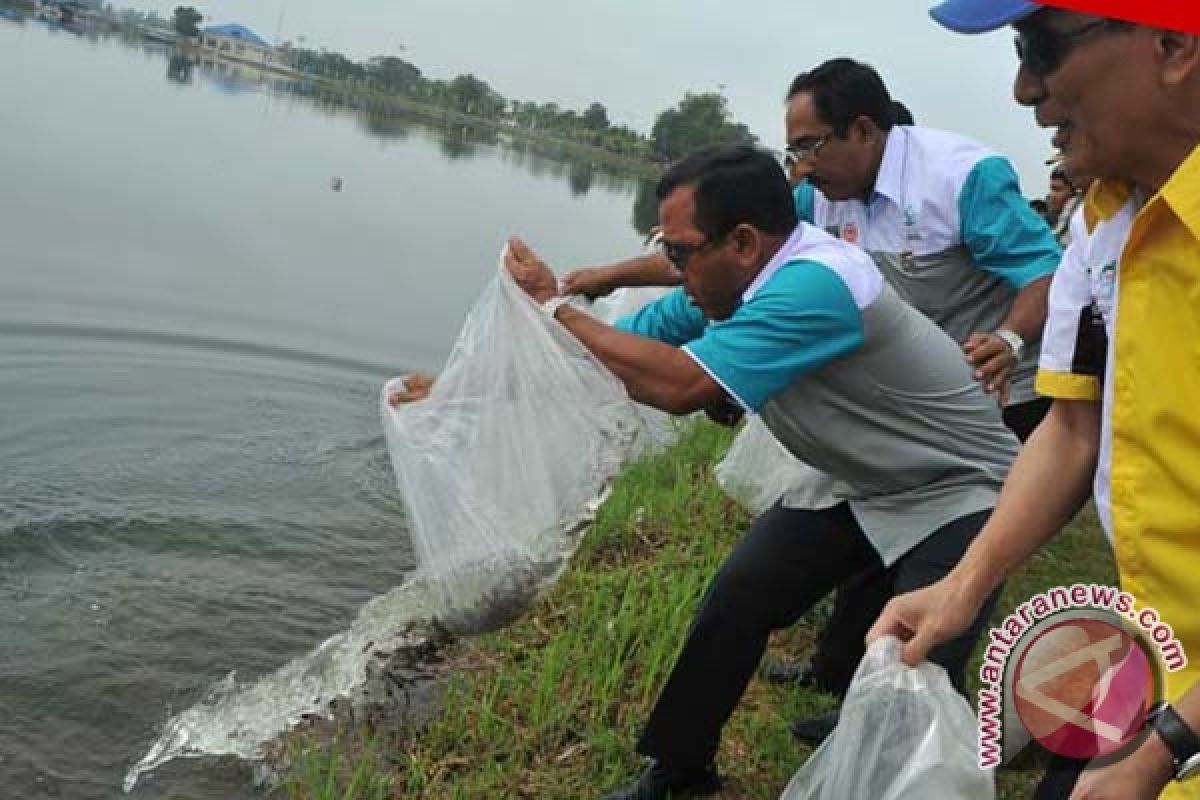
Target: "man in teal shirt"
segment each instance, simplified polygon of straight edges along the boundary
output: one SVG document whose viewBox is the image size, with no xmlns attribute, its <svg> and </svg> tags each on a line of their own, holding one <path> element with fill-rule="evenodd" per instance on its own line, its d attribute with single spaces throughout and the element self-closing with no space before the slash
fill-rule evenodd
<svg viewBox="0 0 1200 800">
<path fill-rule="evenodd" d="M 873 567 L 886 575 L 891 591 L 926 585 L 951 569 L 990 513 L 1018 443 L 1003 424 L 999 408 L 975 380 L 957 342 L 897 296 L 866 252 L 798 220 L 785 175 L 771 156 L 752 147 L 726 147 L 699 153 L 670 169 L 658 186 L 663 251 L 683 276 L 683 286 L 613 328 L 566 304 L 549 269 L 516 240 L 505 262 L 518 283 L 619 378 L 634 399 L 676 414 L 734 406 L 757 415 L 792 454 L 836 479 L 842 501 L 831 509 L 799 512 L 776 506 L 759 517 L 714 578 L 638 745 L 654 762 L 636 781 L 608 796 L 614 800 L 650 800 L 712 793 L 719 785 L 714 764 L 721 731 L 760 661 L 771 631 L 787 627 L 844 579 Z M 984 608 L 973 629 L 932 655 L 961 687 L 967 659 L 988 612 Z"/>
</svg>

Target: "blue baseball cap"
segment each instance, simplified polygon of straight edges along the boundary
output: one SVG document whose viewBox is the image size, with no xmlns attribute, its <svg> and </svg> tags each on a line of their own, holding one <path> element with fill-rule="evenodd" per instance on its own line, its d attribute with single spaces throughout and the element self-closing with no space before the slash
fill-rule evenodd
<svg viewBox="0 0 1200 800">
<path fill-rule="evenodd" d="M 961 33 L 981 33 L 1007 26 L 1043 9 L 1043 5 L 1025 0 L 946 0 L 931 9 L 929 14 L 941 25 L 953 31 Z"/>
</svg>

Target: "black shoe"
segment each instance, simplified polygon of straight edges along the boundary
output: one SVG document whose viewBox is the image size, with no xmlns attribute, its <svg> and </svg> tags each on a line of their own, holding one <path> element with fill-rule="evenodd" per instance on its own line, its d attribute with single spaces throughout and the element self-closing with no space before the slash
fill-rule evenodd
<svg viewBox="0 0 1200 800">
<path fill-rule="evenodd" d="M 767 681 L 777 684 L 790 684 L 808 689 L 820 689 L 811 661 L 777 661 L 766 666 L 762 671 L 762 675 Z"/>
<path fill-rule="evenodd" d="M 602 800 L 681 800 L 688 798 L 712 795 L 720 790 L 721 784 L 714 765 L 710 764 L 700 769 L 682 771 L 666 767 L 657 762 L 652 762 L 650 766 L 632 783 L 605 796 Z"/>
<path fill-rule="evenodd" d="M 793 722 L 790 729 L 794 737 L 801 742 L 815 747 L 820 744 L 831 734 L 838 724 L 839 712 L 836 710 Z"/>
</svg>

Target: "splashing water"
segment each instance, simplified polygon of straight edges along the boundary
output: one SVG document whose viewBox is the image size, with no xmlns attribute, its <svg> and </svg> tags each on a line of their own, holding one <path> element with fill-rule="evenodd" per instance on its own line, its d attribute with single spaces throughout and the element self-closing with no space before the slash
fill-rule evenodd
<svg viewBox="0 0 1200 800">
<path fill-rule="evenodd" d="M 251 684 L 239 685 L 233 672 L 216 684 L 202 702 L 168 720 L 158 740 L 124 778 L 124 791 L 131 792 L 141 776 L 176 758 L 229 755 L 248 760 L 261 759 L 263 746 L 311 714 L 326 715 L 333 699 L 347 695 L 365 682 L 368 664 L 380 654 L 421 644 L 431 636 L 433 616 L 426 585 L 417 574 L 412 581 L 367 603 L 349 630 L 331 637 L 310 653 Z"/>
<path fill-rule="evenodd" d="M 545 549 L 525 573 L 503 575 L 469 567 L 477 576 L 471 589 L 451 606 L 445 605 L 429 577 L 418 569 L 405 584 L 366 603 L 349 630 L 332 636 L 307 655 L 250 684 L 238 684 L 234 671 L 212 687 L 203 701 L 168 720 L 157 740 L 124 778 L 124 792 L 132 792 L 142 776 L 175 759 L 231 755 L 251 762 L 263 759 L 265 746 L 309 716 L 330 716 L 334 700 L 348 696 L 367 682 L 369 667 L 397 650 L 418 648 L 437 638 L 439 631 L 450 629 L 457 633 L 474 633 L 510 622 L 542 591 L 556 582 L 610 490 L 607 486 L 574 521 L 554 536 L 544 538 Z"/>
</svg>

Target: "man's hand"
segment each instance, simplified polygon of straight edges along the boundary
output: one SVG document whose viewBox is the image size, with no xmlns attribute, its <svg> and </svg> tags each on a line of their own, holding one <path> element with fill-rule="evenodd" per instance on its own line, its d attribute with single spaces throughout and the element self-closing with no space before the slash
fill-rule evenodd
<svg viewBox="0 0 1200 800">
<path fill-rule="evenodd" d="M 414 402 L 425 399 L 432 389 L 435 380 L 433 376 L 421 373 L 412 373 L 404 377 L 403 382 L 405 389 L 398 391 L 390 392 L 388 399 L 391 406 L 396 407 L 404 403 Z"/>
<path fill-rule="evenodd" d="M 618 287 L 611 274 L 611 270 L 606 267 L 591 267 L 572 271 L 566 274 L 561 282 L 561 292 L 566 295 L 583 295 L 591 299 L 608 295 Z"/>
<path fill-rule="evenodd" d="M 552 271 L 520 238 L 512 237 L 509 241 L 504 260 L 506 267 L 516 283 L 522 289 L 537 303 L 543 303 L 559 294 L 557 281 Z"/>
<path fill-rule="evenodd" d="M 733 401 L 726 395 L 719 402 L 706 406 L 704 410 L 707 417 L 714 423 L 728 427 L 732 427 L 738 424 L 744 417 L 744 409 L 737 403 Z"/>
<path fill-rule="evenodd" d="M 968 362 L 973 368 L 976 379 L 980 380 L 988 393 L 997 393 L 1001 407 L 1007 403 L 1011 379 L 1017 363 L 1017 357 L 1004 339 L 992 333 L 973 333 L 962 346 Z"/>
<path fill-rule="evenodd" d="M 1134 753 L 1112 764 L 1103 767 L 1084 771 L 1070 796 L 1070 800 L 1153 800 L 1159 796 L 1172 777 L 1170 753 L 1156 735 L 1151 735 Z"/>
<path fill-rule="evenodd" d="M 911 667 L 922 662 L 933 648 L 960 635 L 971 625 L 986 600 L 986 594 L 981 598 L 976 598 L 975 593 L 967 592 L 952 574 L 925 588 L 893 598 L 867 634 L 866 641 L 868 646 L 878 639 L 890 635 L 906 642 L 902 652 L 902 660 Z"/>
</svg>

